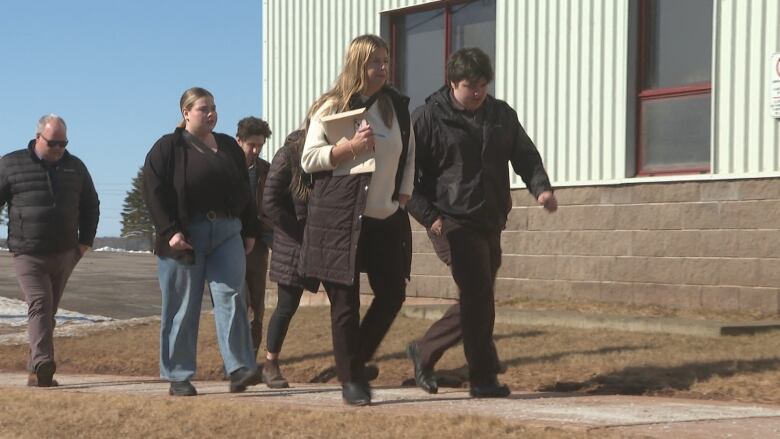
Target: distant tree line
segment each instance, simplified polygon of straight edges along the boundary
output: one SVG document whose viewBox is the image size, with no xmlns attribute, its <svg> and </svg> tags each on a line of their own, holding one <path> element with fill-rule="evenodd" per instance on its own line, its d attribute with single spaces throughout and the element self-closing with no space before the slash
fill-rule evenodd
<svg viewBox="0 0 780 439">
<path fill-rule="evenodd" d="M 127 193 L 123 205 L 121 225 L 122 223 L 121 234 L 122 238 L 143 238 L 148 244 L 150 249 L 153 248 L 155 231 L 148 208 L 143 195 L 144 190 L 143 177 L 143 168 L 140 168 L 137 174 L 132 181 L 132 187 Z"/>
</svg>

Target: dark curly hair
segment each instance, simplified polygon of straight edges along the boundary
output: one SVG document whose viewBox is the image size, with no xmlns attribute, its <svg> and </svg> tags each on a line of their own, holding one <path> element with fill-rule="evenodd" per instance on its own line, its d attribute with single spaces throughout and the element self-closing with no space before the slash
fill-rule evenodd
<svg viewBox="0 0 780 439">
<path fill-rule="evenodd" d="M 257 135 L 263 135 L 266 139 L 271 137 L 271 131 L 268 123 L 262 119 L 250 116 L 242 119 L 238 123 L 236 136 L 240 139 L 245 139 Z"/>
</svg>

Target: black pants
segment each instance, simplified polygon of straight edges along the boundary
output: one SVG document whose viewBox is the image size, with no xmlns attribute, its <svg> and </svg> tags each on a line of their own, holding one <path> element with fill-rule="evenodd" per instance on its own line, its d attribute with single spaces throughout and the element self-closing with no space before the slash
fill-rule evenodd
<svg viewBox="0 0 780 439">
<path fill-rule="evenodd" d="M 417 340 L 418 350 L 423 368 L 432 370 L 443 355 L 445 351 L 459 343 L 462 339 L 460 304 L 456 303 L 446 310 L 444 315 L 429 328 L 423 337 Z M 428 236 L 439 259 L 449 267 L 451 267 L 451 255 L 450 246 L 445 233 L 437 235 L 426 229 Z M 448 222 L 445 231 L 451 230 L 452 223 Z"/>
<path fill-rule="evenodd" d="M 285 338 L 291 321 L 299 306 L 303 291 L 302 287 L 278 284 L 278 299 L 277 304 L 268 324 L 267 349 L 270 353 L 278 354 L 281 350 Z"/>
<path fill-rule="evenodd" d="M 364 218 L 358 243 L 357 262 L 358 271 L 366 271 L 374 298 L 362 321 L 359 314 L 360 300 L 359 296 L 360 278 L 357 272 L 354 285 L 346 285 L 329 282 L 322 282 L 331 302 L 331 320 L 334 351 L 338 380 L 343 383 L 362 380 L 364 364 L 371 359 L 392 324 L 404 301 L 406 284 L 405 278 L 406 256 L 401 237 L 405 226 L 404 212 L 400 211 L 384 220 Z"/>
<path fill-rule="evenodd" d="M 458 344 L 462 339 L 463 334 L 461 326 L 460 304 L 456 303 L 451 306 L 440 319 L 435 322 L 426 332 L 424 336 L 417 341 L 421 362 L 423 368 L 433 370 L 436 364 L 441 358 L 446 350 Z"/>
<path fill-rule="evenodd" d="M 252 310 L 253 318 L 250 325 L 253 348 L 256 356 L 262 341 L 262 330 L 265 304 L 266 277 L 268 269 L 268 262 L 269 248 L 258 238 L 252 251 L 246 257 L 246 272 L 245 277 L 248 309 Z"/>
<path fill-rule="evenodd" d="M 457 343 L 462 334 L 465 355 L 469 368 L 469 378 L 472 385 L 479 385 L 493 380 L 501 368 L 493 338 L 495 315 L 495 278 L 501 262 L 500 231 L 482 231 L 465 227 L 457 227 L 447 232 L 446 236 L 450 247 L 452 276 L 458 287 L 460 303 L 452 306 L 442 318 L 431 327 L 422 344 L 423 360 L 431 366 L 438 360 L 446 349 Z"/>
</svg>

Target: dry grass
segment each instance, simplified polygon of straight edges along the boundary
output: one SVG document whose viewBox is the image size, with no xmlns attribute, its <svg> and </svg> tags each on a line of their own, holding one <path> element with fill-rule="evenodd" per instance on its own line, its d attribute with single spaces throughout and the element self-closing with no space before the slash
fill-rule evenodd
<svg viewBox="0 0 780 439">
<path fill-rule="evenodd" d="M 753 336 L 707 338 L 611 331 L 496 325 L 496 341 L 500 355 L 508 371 L 499 378 L 517 390 L 562 391 L 605 394 L 660 395 L 753 402 L 780 403 L 780 338 L 771 333 Z M 56 343 L 59 372 L 152 376 L 158 376 L 158 325 L 151 324 L 118 331 L 109 331 L 83 338 L 58 339 Z M 333 364 L 328 309 L 323 307 L 301 309 L 293 321 L 283 353 L 282 370 L 292 382 L 333 381 L 329 372 Z M 431 321 L 398 317 L 376 357 L 381 372 L 376 384 L 387 385 L 410 384 L 412 373 L 410 364 L 403 354 L 405 346 L 412 338 L 422 335 Z M 222 374 L 211 315 L 204 315 L 199 342 L 198 379 L 219 379 Z M 436 369 L 445 385 L 462 386 L 466 372 L 461 346 L 448 351 Z M 0 346 L 0 370 L 23 370 L 27 346 Z"/>
<path fill-rule="evenodd" d="M 243 404 L 239 401 L 200 398 L 174 399 L 166 397 L 92 394 L 58 393 L 56 398 L 50 397 L 51 393 L 43 391 L 5 390 L 0 396 L 0 438 L 28 438 L 55 437 L 102 438 L 111 437 L 134 438 L 198 438 L 205 437 L 300 438 L 361 437 L 384 438 L 419 437 L 450 439 L 454 437 L 504 438 L 509 437 L 556 439 L 574 439 L 591 437 L 585 432 L 569 432 L 531 427 L 511 426 L 493 419 L 466 417 L 419 416 L 377 413 L 369 410 L 327 411 L 254 404 Z"/>
<path fill-rule="evenodd" d="M 513 297 L 496 300 L 497 307 L 536 310 L 555 310 L 576 311 L 591 314 L 604 314 L 638 316 L 659 317 L 673 317 L 698 320 L 711 320 L 731 322 L 745 322 L 765 320 L 780 320 L 780 314 L 776 313 L 738 311 L 723 312 L 714 310 L 696 309 L 679 309 L 668 306 L 644 305 L 572 300 L 568 301 L 558 301 L 531 299 Z"/>
</svg>

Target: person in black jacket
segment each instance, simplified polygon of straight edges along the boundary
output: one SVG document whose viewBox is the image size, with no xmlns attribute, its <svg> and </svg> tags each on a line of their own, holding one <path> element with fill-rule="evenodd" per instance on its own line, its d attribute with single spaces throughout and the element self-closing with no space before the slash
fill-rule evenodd
<svg viewBox="0 0 780 439">
<path fill-rule="evenodd" d="M 99 217 L 99 200 L 91 177 L 84 163 L 65 149 L 68 143 L 66 122 L 58 115 L 50 114 L 39 119 L 35 138 L 29 142 L 27 148 L 10 153 L 0 159 L 0 207 L 8 203 L 8 246 L 13 256 L 14 271 L 28 306 L 28 334 L 30 347 L 27 365 L 29 373 L 27 385 L 45 387 L 56 386 L 53 334 L 57 309 L 68 279 L 80 259 L 93 244 Z"/>
<path fill-rule="evenodd" d="M 229 392 L 240 392 L 261 381 L 252 347 L 244 289 L 245 257 L 252 250 L 257 230 L 256 209 L 251 200 L 249 177 L 243 151 L 231 136 L 212 131 L 217 121 L 216 105 L 212 94 L 203 88 L 195 87 L 184 92 L 179 103 L 183 120 L 172 134 L 164 135 L 156 142 L 147 155 L 143 170 L 145 199 L 155 227 L 155 252 L 158 257 L 158 273 L 162 296 L 160 355 L 161 377 L 171 382 L 169 394 L 176 396 L 192 396 L 198 393 L 190 381 L 195 373 L 197 338 L 204 282 L 208 282 L 214 307 L 217 338 L 225 369 L 230 375 Z"/>
<path fill-rule="evenodd" d="M 309 197 L 308 214 L 302 245 L 299 268 L 302 274 L 322 281 L 331 303 L 331 321 L 337 374 L 342 386 L 342 397 L 350 405 L 369 405 L 371 400 L 370 381 L 376 368 L 366 369 L 366 362 L 371 359 L 405 300 L 406 280 L 409 276 L 411 259 L 411 230 L 408 216 L 403 209 L 412 192 L 414 168 L 414 137 L 411 132 L 407 98 L 386 84 L 389 71 L 389 53 L 387 44 L 377 35 L 362 35 L 352 40 L 347 51 L 343 68 L 333 87 L 313 104 L 310 111 L 311 120 L 301 159 L 303 170 L 314 175 L 314 185 Z M 351 138 L 327 138 L 323 116 L 366 107 L 362 122 Z M 374 298 L 362 321 L 359 313 L 360 271 L 366 272 Z"/>
<path fill-rule="evenodd" d="M 490 58 L 478 48 L 463 48 L 454 53 L 447 62 L 447 84 L 430 96 L 414 115 L 414 130 L 417 143 L 417 171 L 413 196 L 408 207 L 409 213 L 434 235 L 445 237 L 448 244 L 451 271 L 459 290 L 460 303 L 452 306 L 440 321 L 434 324 L 425 336 L 406 349 L 413 362 L 417 384 L 430 393 L 436 393 L 437 387 L 431 371 L 444 349 L 457 343 L 462 333 L 465 354 L 469 368 L 470 394 L 475 397 L 507 397 L 511 391 L 496 380 L 500 365 L 493 338 L 495 314 L 494 293 L 495 278 L 501 262 L 500 236 L 512 206 L 507 162 L 522 179 L 539 204 L 551 213 L 557 209 L 557 202 L 537 149 L 522 127 L 514 110 L 506 103 L 487 94 L 487 87 L 494 77 Z"/>
<path fill-rule="evenodd" d="M 259 118 L 253 117 L 245 117 L 239 121 L 237 127 L 236 140 L 244 153 L 249 176 L 251 194 L 256 207 L 258 224 L 258 237 L 251 252 L 246 255 L 246 271 L 245 282 L 248 309 L 252 311 L 251 316 L 251 334 L 253 348 L 256 356 L 262 340 L 262 325 L 265 308 L 266 277 L 268 269 L 268 254 L 273 238 L 273 225 L 264 213 L 263 204 L 263 195 L 265 183 L 270 169 L 270 163 L 258 157 L 266 141 L 271 135 L 271 130 L 267 122 Z"/>
<path fill-rule="evenodd" d="M 291 321 L 298 308 L 304 289 L 317 293 L 320 284 L 317 280 L 300 276 L 297 272 L 297 265 L 300 253 L 300 247 L 307 215 L 306 204 L 310 190 L 309 183 L 309 176 L 302 171 L 300 162 L 308 121 L 302 127 L 288 135 L 282 148 L 278 150 L 273 159 L 267 179 L 263 196 L 265 213 L 274 226 L 273 248 L 270 267 L 270 279 L 277 283 L 278 289 L 276 308 L 268 323 L 267 336 L 267 351 L 262 371 L 263 380 L 269 388 L 287 388 L 289 384 L 282 374 L 278 362 L 283 343 Z"/>
</svg>

